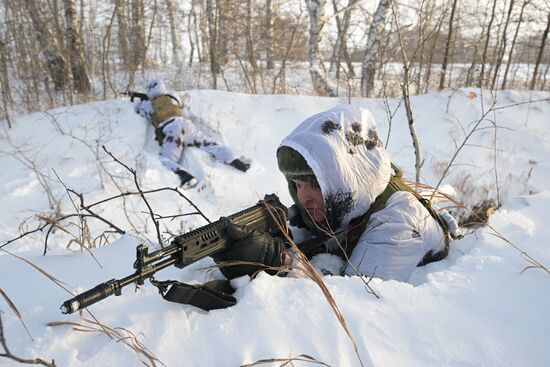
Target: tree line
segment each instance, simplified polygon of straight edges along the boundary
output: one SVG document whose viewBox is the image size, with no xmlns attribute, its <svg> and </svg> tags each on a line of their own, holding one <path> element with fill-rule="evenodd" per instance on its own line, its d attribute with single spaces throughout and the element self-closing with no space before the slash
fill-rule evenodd
<svg viewBox="0 0 550 367">
<path fill-rule="evenodd" d="M 166 70 L 176 88 L 210 88 L 256 93 L 307 93 L 330 96 L 340 95 L 374 97 L 400 94 L 404 78 L 410 93 L 417 94 L 445 88 L 474 87 L 492 89 L 548 89 L 550 58 L 547 42 L 550 25 L 550 4 L 544 0 L 494 0 L 486 2 L 459 0 L 424 0 L 408 2 L 384 0 L 191 0 L 183 2 L 174 0 L 93 0 L 0 0 L 0 80 L 4 116 L 9 124 L 9 111 L 21 112 L 95 99 L 113 98 L 123 89 L 133 89 L 140 76 L 152 71 Z M 299 90 L 291 80 L 310 73 L 311 86 Z"/>
</svg>

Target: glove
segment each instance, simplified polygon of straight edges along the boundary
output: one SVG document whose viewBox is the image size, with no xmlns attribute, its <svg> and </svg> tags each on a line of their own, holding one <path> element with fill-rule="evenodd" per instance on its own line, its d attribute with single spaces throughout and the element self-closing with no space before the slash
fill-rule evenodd
<svg viewBox="0 0 550 367">
<path fill-rule="evenodd" d="M 305 222 L 301 214 L 301 212 L 298 205 L 294 204 L 288 208 L 288 216 L 289 224 L 294 227 L 301 228 L 305 228 L 306 226 Z"/>
<path fill-rule="evenodd" d="M 267 233 L 256 230 L 252 230 L 246 226 L 229 223 L 226 228 L 227 235 L 234 241 L 227 250 L 211 255 L 216 263 L 227 261 L 240 261 L 257 263 L 262 264 L 267 267 L 276 267 L 281 266 L 281 255 L 285 249 L 285 244 L 281 238 L 271 236 Z M 225 266 L 220 267 L 220 270 L 228 280 L 245 275 L 251 275 L 259 270 L 263 269 L 264 266 L 248 264 L 247 265 Z"/>
</svg>

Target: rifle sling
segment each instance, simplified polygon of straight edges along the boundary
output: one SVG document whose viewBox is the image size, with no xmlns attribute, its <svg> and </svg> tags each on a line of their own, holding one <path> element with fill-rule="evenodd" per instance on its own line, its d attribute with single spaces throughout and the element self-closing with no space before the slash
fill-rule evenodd
<svg viewBox="0 0 550 367">
<path fill-rule="evenodd" d="M 235 290 L 231 286 L 228 280 L 214 280 L 201 285 L 192 285 L 171 280 L 165 281 L 157 281 L 152 277 L 150 280 L 152 284 L 158 288 L 160 294 L 165 300 L 177 303 L 191 305 L 207 311 L 225 308 L 232 306 L 236 304 L 236 298 L 232 296 Z"/>
</svg>

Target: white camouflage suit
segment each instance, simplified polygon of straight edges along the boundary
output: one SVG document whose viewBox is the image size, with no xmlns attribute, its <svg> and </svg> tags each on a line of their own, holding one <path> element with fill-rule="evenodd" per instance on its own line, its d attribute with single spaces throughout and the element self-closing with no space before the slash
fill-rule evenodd
<svg viewBox="0 0 550 367">
<path fill-rule="evenodd" d="M 174 172 L 183 171 L 187 171 L 178 163 L 185 147 L 196 147 L 211 154 L 218 161 L 228 164 L 237 158 L 233 152 L 227 147 L 218 143 L 201 131 L 196 128 L 192 121 L 181 116 L 173 116 L 161 122 L 157 128 L 162 129 L 164 137 L 160 145 L 159 158 L 163 165 Z M 149 99 L 138 103 L 135 107 L 135 112 L 150 120 L 154 112 L 151 100 L 155 97 L 163 95 L 169 95 L 176 101 L 181 108 L 181 101 L 177 93 L 173 92 L 167 93 L 163 82 L 155 78 L 146 85 L 146 93 Z"/>
<path fill-rule="evenodd" d="M 331 227 L 337 235 L 345 230 L 349 225 L 351 220 L 365 213 L 378 195 L 384 191 L 389 181 L 392 169 L 389 155 L 378 137 L 374 119 L 370 111 L 358 106 L 345 105 L 312 116 L 304 121 L 289 135 L 282 141 L 281 146 L 287 146 L 301 154 L 313 172 L 323 194 L 326 216 L 332 219 Z M 384 208 L 373 213 L 341 273 L 345 275 L 353 275 L 358 274 L 402 281 L 408 281 L 416 267 L 429 251 L 440 252 L 445 247 L 443 231 L 438 223 L 427 210 L 410 192 L 397 191 L 389 197 Z M 324 245 L 329 249 L 333 249 L 339 244 L 333 239 Z M 451 225 L 457 225 L 450 216 Z M 297 201 L 295 194 L 293 199 Z"/>
</svg>

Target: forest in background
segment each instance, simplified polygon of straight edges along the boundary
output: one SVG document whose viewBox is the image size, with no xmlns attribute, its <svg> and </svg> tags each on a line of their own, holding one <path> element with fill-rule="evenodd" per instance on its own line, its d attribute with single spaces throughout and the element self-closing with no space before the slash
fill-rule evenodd
<svg viewBox="0 0 550 367">
<path fill-rule="evenodd" d="M 10 115 L 66 105 L 117 97 L 124 90 L 140 90 L 148 77 L 162 75 L 172 89 L 217 89 L 258 94 L 310 94 L 330 96 L 401 97 L 447 88 L 474 87 L 492 90 L 509 89 L 549 90 L 550 53 L 546 46 L 550 25 L 550 3 L 544 0 L 495 0 L 484 2 L 449 0 L 398 1 L 394 0 L 188 0 L 114 0 L 0 0 L 0 83 L 2 95 L 0 118 L 10 124 Z"/>
</svg>

